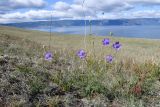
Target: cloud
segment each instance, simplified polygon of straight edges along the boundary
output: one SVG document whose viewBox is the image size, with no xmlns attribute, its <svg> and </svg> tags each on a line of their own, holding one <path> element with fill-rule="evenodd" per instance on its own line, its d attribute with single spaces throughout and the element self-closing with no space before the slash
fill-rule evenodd
<svg viewBox="0 0 160 107">
<path fill-rule="evenodd" d="M 15 8 L 33 8 L 31 7 L 36 8 L 40 8 L 44 7 L 46 3 L 42 0 L 9 0 L 9 2 L 10 2 L 12 7 Z"/>
<path fill-rule="evenodd" d="M 159 5 L 160 4 L 160 0 L 126 0 L 126 2 L 133 4 L 137 4 L 150 5 Z"/>
<path fill-rule="evenodd" d="M 108 12 L 115 11 L 119 11 L 131 9 L 133 8 L 133 6 L 125 2 L 123 2 L 119 0 L 85 0 L 84 2 L 84 6 L 92 9 L 96 11 L 100 10 L 103 11 Z M 77 4 L 82 5 L 82 0 L 75 0 L 74 2 Z"/>
<path fill-rule="evenodd" d="M 16 12 L 12 13 L 4 14 L 0 16 L 0 23 L 7 23 L 18 22 L 22 22 L 26 21 L 24 22 L 31 21 L 49 20 L 48 19 L 50 20 L 52 14 L 53 19 L 55 20 L 59 19 L 63 17 L 64 18 L 73 18 L 73 15 L 72 14 L 64 13 L 66 12 L 57 11 L 41 10 L 31 10 L 29 11 L 21 13 L 23 12 Z"/>
<path fill-rule="evenodd" d="M 146 10 L 144 11 L 140 11 L 126 12 L 112 13 L 106 13 L 106 14 L 102 16 L 103 15 L 98 15 L 98 19 L 125 19 L 123 18 L 127 19 L 140 18 L 160 18 L 160 12 L 159 14 L 160 11 L 156 11 Z"/>
<path fill-rule="evenodd" d="M 69 15 L 71 13 L 75 15 L 76 14 L 80 15 L 78 16 L 84 15 L 84 10 L 86 14 L 88 11 L 89 13 L 90 9 L 86 7 L 82 8 L 82 5 L 78 4 L 69 4 L 65 2 L 60 1 L 58 2 L 57 2 L 52 6 L 55 11 L 59 11 L 68 13 Z"/>
<path fill-rule="evenodd" d="M 136 11 L 130 14 L 133 16 L 135 17 L 133 18 L 160 18 L 160 10 L 156 11 L 158 10 L 147 10 L 143 11 Z"/>
<path fill-rule="evenodd" d="M 3 11 L 10 11 L 14 9 L 30 8 L 43 8 L 46 4 L 47 3 L 43 0 L 3 0 L 5 1 L 0 1 L 0 10 Z"/>
<path fill-rule="evenodd" d="M 71 13 L 64 12 L 60 11 L 56 11 L 40 10 L 30 10 L 30 11 L 22 13 L 20 12 L 11 13 L 7 14 L 4 14 L 0 16 L 0 22 L 3 23 L 21 22 L 28 21 L 35 21 L 50 20 L 51 15 L 52 13 L 53 19 L 53 20 L 62 19 L 84 19 L 84 16 L 73 12 Z M 86 17 L 87 19 L 91 18 L 92 19 L 111 19 L 128 18 L 156 18 L 160 17 L 160 9 L 159 11 L 155 10 L 140 10 L 142 11 L 125 12 L 117 12 L 119 13 L 111 12 L 105 13 L 104 15 L 100 13 L 99 14 L 91 15 Z"/>
<path fill-rule="evenodd" d="M 54 9 L 57 10 L 68 10 L 70 7 L 71 6 L 67 3 L 60 1 L 58 2 L 56 2 L 53 6 Z"/>
<path fill-rule="evenodd" d="M 5 0 L 5 2 L 0 2 L 0 13 L 0 23 L 14 22 L 27 21 L 49 20 L 52 13 L 54 20 L 61 19 L 84 19 L 84 15 L 88 20 L 89 18 L 96 19 L 109 19 L 128 18 L 160 18 L 160 10 L 156 10 L 160 8 L 160 0 L 122 0 L 124 1 L 116 0 L 85 0 L 85 1 L 82 8 L 82 0 L 74 0 L 72 4 L 66 3 L 68 2 L 59 1 L 50 6 L 52 7 L 52 12 L 51 10 L 47 10 L 41 9 L 35 10 L 32 8 L 39 8 L 44 7 L 46 3 L 42 0 Z M 6 3 L 10 3 L 7 5 L 11 8 L 9 8 L 5 11 L 11 10 L 11 12 L 9 13 L 5 13 L 4 9 L 6 9 Z M 22 12 L 18 11 L 21 8 L 28 8 L 30 9 L 25 11 L 27 12 Z M 17 12 L 12 12 L 12 9 L 17 9 L 17 11 Z M 152 6 L 157 6 L 158 8 L 156 9 L 152 8 Z M 139 6 L 141 7 L 139 9 L 138 5 Z"/>
</svg>

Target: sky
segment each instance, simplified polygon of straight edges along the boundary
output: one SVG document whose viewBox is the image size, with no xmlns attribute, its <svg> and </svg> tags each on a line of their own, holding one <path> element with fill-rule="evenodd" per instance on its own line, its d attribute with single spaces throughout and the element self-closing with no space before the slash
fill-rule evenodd
<svg viewBox="0 0 160 107">
<path fill-rule="evenodd" d="M 50 20 L 51 16 L 53 17 L 53 20 L 70 20 L 85 19 L 89 20 L 100 19 L 98 20 L 107 19 L 119 19 L 126 18 L 124 19 L 139 18 L 160 18 L 160 0 L 0 0 L 0 23 L 9 23 L 24 22 L 39 21 Z"/>
</svg>

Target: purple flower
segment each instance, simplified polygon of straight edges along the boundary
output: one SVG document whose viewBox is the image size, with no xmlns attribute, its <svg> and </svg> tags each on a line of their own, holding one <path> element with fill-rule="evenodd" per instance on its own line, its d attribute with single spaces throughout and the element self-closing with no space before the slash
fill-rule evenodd
<svg viewBox="0 0 160 107">
<path fill-rule="evenodd" d="M 52 60 L 52 58 L 53 56 L 51 52 L 46 52 L 45 55 L 45 60 Z"/>
<path fill-rule="evenodd" d="M 121 48 L 121 44 L 119 42 L 115 42 L 113 45 L 113 48 L 117 50 L 119 50 Z"/>
<path fill-rule="evenodd" d="M 77 56 L 79 56 L 79 58 L 84 59 L 86 56 L 87 55 L 85 51 L 81 49 L 81 51 L 80 49 L 77 53 Z"/>
<path fill-rule="evenodd" d="M 106 46 L 110 44 L 110 40 L 107 38 L 105 38 L 105 40 L 104 38 L 102 42 L 104 46 Z"/>
<path fill-rule="evenodd" d="M 111 55 L 109 55 L 105 57 L 105 60 L 109 63 L 111 63 L 113 60 L 113 56 Z"/>
</svg>

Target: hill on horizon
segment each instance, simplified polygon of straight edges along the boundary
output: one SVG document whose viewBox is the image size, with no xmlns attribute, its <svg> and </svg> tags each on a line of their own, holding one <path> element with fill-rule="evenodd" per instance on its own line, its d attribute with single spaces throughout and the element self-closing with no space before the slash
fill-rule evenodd
<svg viewBox="0 0 160 107">
<path fill-rule="evenodd" d="M 139 25 L 137 26 L 146 25 L 160 25 L 160 18 L 136 18 L 134 19 L 113 19 L 97 20 L 93 20 L 91 21 L 91 25 L 96 26 L 130 26 Z M 52 24 L 53 27 L 57 27 L 70 26 L 84 26 L 85 24 L 84 22 L 85 20 L 54 20 L 56 21 L 52 20 L 54 21 L 44 21 L 28 22 L 13 23 L 1 24 L 0 25 L 2 25 L 16 27 L 24 28 L 28 28 L 33 27 L 31 28 L 37 27 L 35 28 L 43 26 L 44 28 L 44 26 L 48 27 Z M 89 20 L 86 20 L 86 25 L 90 25 Z"/>
</svg>

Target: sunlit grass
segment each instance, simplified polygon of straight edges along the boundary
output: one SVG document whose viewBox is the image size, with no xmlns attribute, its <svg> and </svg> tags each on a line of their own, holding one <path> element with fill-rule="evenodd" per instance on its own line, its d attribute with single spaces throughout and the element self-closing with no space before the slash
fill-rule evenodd
<svg viewBox="0 0 160 107">
<path fill-rule="evenodd" d="M 118 40 L 122 45 L 123 47 L 119 53 L 120 59 L 128 58 L 132 57 L 135 60 L 139 62 L 151 61 L 154 63 L 159 63 L 160 61 L 160 44 L 159 40 L 135 39 L 123 38 L 111 37 L 107 37 L 109 38 L 113 41 L 110 42 L 113 43 Z M 70 49 L 77 50 L 83 48 L 83 49 L 85 48 L 84 46 L 83 37 L 78 35 L 69 35 L 57 34 L 53 33 L 52 36 L 51 46 L 54 47 L 61 49 Z M 6 34 L 8 34 L 14 36 L 23 37 L 33 41 L 35 41 L 41 44 L 43 44 L 47 46 L 49 41 L 49 33 L 48 33 L 37 31 L 24 30 L 20 29 L 12 28 L 0 27 L 0 32 Z M 102 43 L 103 38 L 105 38 L 106 37 L 102 36 L 95 37 L 94 42 L 94 50 L 93 49 L 93 43 L 92 45 L 93 40 L 92 37 L 88 36 L 87 37 L 86 41 L 87 49 L 86 51 L 90 54 L 94 51 L 95 51 L 97 57 L 101 57 L 102 53 L 106 54 L 108 53 L 112 53 L 112 50 L 108 48 L 103 48 Z"/>
</svg>

